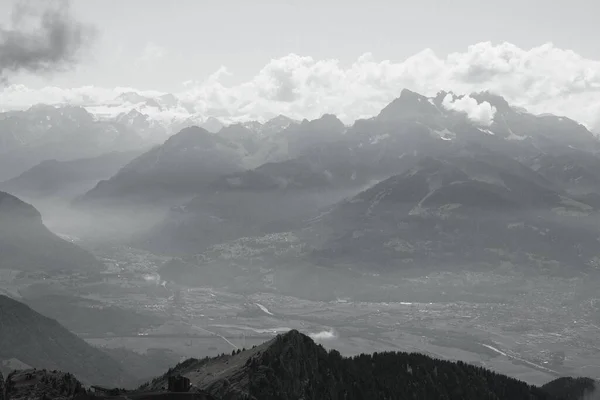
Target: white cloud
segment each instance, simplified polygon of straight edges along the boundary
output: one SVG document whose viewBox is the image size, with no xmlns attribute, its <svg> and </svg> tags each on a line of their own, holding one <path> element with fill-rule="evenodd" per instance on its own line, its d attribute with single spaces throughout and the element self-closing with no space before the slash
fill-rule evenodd
<svg viewBox="0 0 600 400">
<path fill-rule="evenodd" d="M 145 46 L 140 55 L 137 59 L 135 63 L 136 67 L 146 67 L 150 66 L 155 62 L 165 57 L 167 53 L 166 49 L 152 42 L 148 42 Z"/>
<path fill-rule="evenodd" d="M 442 90 L 465 94 L 487 90 L 502 95 L 511 103 L 537 113 L 549 112 L 570 117 L 589 126 L 600 126 L 600 61 L 587 59 L 572 51 L 558 48 L 551 44 L 546 44 L 526 50 L 509 43 L 494 44 L 483 42 L 471 46 L 464 51 L 438 57 L 433 51 L 426 49 L 402 62 L 378 61 L 369 53 L 363 55 L 347 67 L 334 59 L 319 60 L 294 54 L 270 61 L 250 80 L 234 86 L 223 83 L 230 73 L 224 66 L 203 81 L 187 81 L 182 93 L 175 94 L 183 100 L 193 103 L 197 112 L 204 116 L 212 115 L 228 120 L 262 119 L 282 113 L 295 118 L 316 118 L 325 113 L 334 113 L 346 122 L 375 115 L 405 88 L 430 96 Z M 92 86 L 72 89 L 48 88 L 34 90 L 18 85 L 12 85 L 0 92 L 0 108 L 24 107 L 39 102 L 72 102 L 76 104 L 93 101 L 100 103 L 116 96 L 119 89 L 105 89 Z M 480 107 L 471 116 L 484 121 L 490 116 L 491 110 Z M 161 52 L 148 51 L 156 56 Z"/>
<path fill-rule="evenodd" d="M 314 340 L 328 340 L 335 339 L 339 336 L 337 334 L 334 330 L 330 330 L 313 333 L 310 333 L 309 336 L 310 337 Z"/>
<path fill-rule="evenodd" d="M 453 95 L 449 93 L 444 98 L 442 104 L 444 108 L 455 111 L 465 113 L 470 120 L 482 126 L 490 126 L 493 122 L 494 116 L 497 110 L 489 102 L 485 101 L 478 103 L 477 100 L 467 95 L 460 98 L 455 99 Z"/>
</svg>

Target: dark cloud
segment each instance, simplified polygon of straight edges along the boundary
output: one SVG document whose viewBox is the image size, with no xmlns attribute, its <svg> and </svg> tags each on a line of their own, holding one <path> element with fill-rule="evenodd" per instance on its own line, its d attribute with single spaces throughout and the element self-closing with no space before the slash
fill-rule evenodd
<svg viewBox="0 0 600 400">
<path fill-rule="evenodd" d="M 45 73 L 63 71 L 67 70 L 79 62 L 80 52 L 95 37 L 95 29 L 74 19 L 71 14 L 69 1 L 40 2 L 23 0 L 17 3 L 11 15 L 11 24 L 7 26 L 0 26 L 0 78 L 5 79 L 12 73 L 24 72 L 37 73 Z"/>
</svg>

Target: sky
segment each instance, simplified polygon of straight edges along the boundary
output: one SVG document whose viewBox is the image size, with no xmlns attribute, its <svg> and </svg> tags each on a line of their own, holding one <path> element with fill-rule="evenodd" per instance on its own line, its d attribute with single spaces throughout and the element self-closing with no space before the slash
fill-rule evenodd
<svg viewBox="0 0 600 400">
<path fill-rule="evenodd" d="M 271 111 L 301 114 L 312 117 L 324 112 L 343 113 L 347 120 L 375 112 L 375 108 L 394 98 L 404 86 L 430 95 L 439 90 L 495 90 L 511 101 L 533 110 L 560 113 L 590 125 L 600 124 L 600 26 L 597 22 L 600 3 L 594 0 L 507 0 L 492 2 L 469 0 L 373 0 L 367 1 L 345 0 L 259 1 L 237 0 L 71 0 L 73 17 L 96 28 L 95 40 L 82 51 L 79 63 L 66 72 L 41 74 L 18 73 L 10 76 L 0 97 L 0 107 L 26 104 L 28 99 L 60 97 L 74 100 L 86 87 L 94 98 L 111 97 L 118 88 L 133 88 L 140 91 L 172 92 L 197 102 L 199 112 L 230 114 L 234 108 L 248 117 Z M 0 22 L 7 22 L 16 0 L 0 0 Z M 371 100 L 372 106 L 359 104 Z"/>
</svg>

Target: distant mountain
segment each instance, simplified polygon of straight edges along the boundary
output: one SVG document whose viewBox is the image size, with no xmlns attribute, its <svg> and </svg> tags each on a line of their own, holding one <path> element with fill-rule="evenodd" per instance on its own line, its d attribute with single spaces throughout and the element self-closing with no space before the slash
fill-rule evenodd
<svg viewBox="0 0 600 400">
<path fill-rule="evenodd" d="M 560 187 L 567 191 L 574 196 L 584 196 L 590 194 L 600 194 L 600 175 L 598 172 L 600 169 L 600 158 L 591 153 L 568 148 L 561 151 L 546 152 L 531 158 L 524 161 L 530 168 L 547 179 L 554 182 Z"/>
<path fill-rule="evenodd" d="M 134 200 L 149 203 L 159 202 L 169 198 L 192 195 L 200 192 L 201 188 L 221 176 L 242 170 L 243 150 L 238 146 L 199 127 L 189 127 L 172 136 L 162 145 L 156 147 L 133 160 L 110 179 L 102 181 L 94 188 L 77 200 L 77 205 L 121 203 Z"/>
<path fill-rule="evenodd" d="M 404 89 L 400 96 L 373 118 L 357 121 L 349 128 L 333 115 L 326 115 L 316 120 L 292 124 L 277 134 L 262 138 L 259 133 L 262 124 L 237 124 L 223 129 L 218 134 L 244 147 L 244 164 L 249 170 L 221 177 L 189 203 L 173 209 L 165 221 L 152 230 L 147 242 L 152 250 L 182 253 L 200 252 L 208 246 L 247 236 L 256 236 L 299 229 L 307 218 L 319 215 L 322 208 L 332 205 L 343 197 L 353 195 L 375 183 L 403 173 L 425 158 L 446 160 L 468 169 L 467 177 L 478 187 L 468 189 L 477 191 L 490 189 L 481 187 L 480 180 L 490 179 L 497 184 L 509 173 L 512 180 L 521 180 L 525 191 L 536 188 L 554 193 L 593 208 L 600 207 L 600 186 L 596 184 L 595 168 L 600 166 L 596 153 L 600 141 L 582 126 L 569 119 L 551 116 L 537 116 L 510 105 L 502 98 L 486 92 L 463 96 L 441 91 L 436 97 L 427 97 Z M 489 112 L 488 120 L 483 121 L 461 109 L 466 101 L 470 107 L 478 107 Z M 499 193 L 491 192 L 486 201 L 498 200 Z M 350 221 L 355 217 L 353 208 L 343 219 Z M 252 164 L 261 160 L 265 163 L 253 169 Z M 561 206 L 554 204 L 545 206 L 555 209 Z M 593 233 L 586 227 L 582 232 Z M 572 167 L 581 164 L 579 169 Z"/>
<path fill-rule="evenodd" d="M 155 251 L 176 254 L 196 254 L 210 246 L 247 236 L 260 236 L 265 234 L 300 229 L 308 218 L 313 216 L 316 210 L 334 203 L 357 192 L 364 187 L 364 181 L 352 181 L 352 169 L 328 170 L 321 165 L 312 164 L 302 158 L 282 162 L 265 164 L 255 169 L 224 176 L 211 183 L 203 192 L 182 206 L 172 208 L 168 216 L 144 237 L 143 246 Z"/>
<path fill-rule="evenodd" d="M 312 210 L 302 207 L 328 199 L 323 193 L 344 193 L 331 190 L 331 183 L 318 174 L 297 182 L 313 182 L 315 196 L 312 203 L 307 201 L 301 185 L 281 189 L 277 180 L 250 172 L 241 175 L 240 179 L 221 183 L 240 187 L 237 191 L 225 186 L 210 204 L 206 196 L 200 196 L 184 208 L 175 209 L 169 219 L 152 232 L 151 248 L 183 257 L 166 264 L 160 272 L 162 278 L 187 285 L 221 285 L 238 290 L 274 290 L 303 297 L 331 299 L 331 287 L 338 285 L 338 289 L 359 296 L 359 290 L 350 288 L 364 285 L 364 274 L 400 273 L 406 276 L 427 274 L 433 271 L 484 270 L 505 274 L 559 275 L 569 276 L 597 269 L 598 207 L 586 198 L 575 198 L 556 184 L 510 157 L 476 146 L 455 149 L 442 158 L 423 157 L 404 172 L 384 180 L 331 206 Z M 282 209 L 299 218 L 277 228 L 259 224 L 271 216 L 285 222 Z M 275 211 L 259 213 L 260 205 Z M 270 171 L 276 178 L 275 171 L 284 172 L 284 168 L 274 168 Z M 288 209 L 280 199 L 291 199 Z M 229 203 L 236 195 L 240 201 L 235 205 Z M 302 167 L 294 166 L 293 171 L 302 171 Z M 298 197 L 300 205 L 292 202 Z"/>
<path fill-rule="evenodd" d="M 245 149 L 245 158 L 244 163 L 247 168 L 254 168 L 266 163 L 285 161 L 294 157 L 294 153 L 290 153 L 290 138 L 293 142 L 295 136 L 294 132 L 302 134 L 301 132 L 296 132 L 295 128 L 301 123 L 281 115 L 262 124 L 256 121 L 234 124 L 222 128 L 218 133 L 222 137 L 226 138 L 234 143 L 239 144 Z"/>
<path fill-rule="evenodd" d="M 273 135 L 277 134 L 283 131 L 292 125 L 296 125 L 300 123 L 300 121 L 295 120 L 283 115 L 279 115 L 263 123 L 255 121 L 249 121 L 242 124 L 243 126 L 259 135 L 261 137 L 269 137 Z"/>
<path fill-rule="evenodd" d="M 346 128 L 344 124 L 335 116 L 330 114 L 324 114 L 321 118 L 310 121 L 305 119 L 299 124 L 290 124 L 282 133 L 287 141 L 288 151 L 288 157 L 293 158 L 305 154 L 314 148 L 324 144 L 337 142 L 341 140 Z"/>
<path fill-rule="evenodd" d="M 137 149 L 144 145 L 144 140 L 134 131 L 119 123 L 104 121 L 98 121 L 88 112 L 84 108 L 68 106 L 58 107 L 39 105 L 23 111 L 0 113 L 0 180 L 4 180 L 14 177 L 45 160 L 52 159 L 63 161 L 97 156 L 112 151 L 121 151 Z"/>
<path fill-rule="evenodd" d="M 200 126 L 200 127 L 212 133 L 216 133 L 222 129 L 225 125 L 218 119 L 214 117 L 210 117 L 198 125 Z"/>
<path fill-rule="evenodd" d="M 103 352 L 91 346 L 55 321 L 41 315 L 22 303 L 5 296 L 0 295 L 0 319 L 2 326 L 0 330 L 0 360 L 15 359 L 38 369 L 59 370 L 72 373 L 87 383 L 118 385 L 130 378 L 116 362 Z"/>
<path fill-rule="evenodd" d="M 121 168 L 140 154 L 137 150 L 127 152 L 112 152 L 97 157 L 67 161 L 48 160 L 44 161 L 14 178 L 0 184 L 0 189 L 20 197 L 29 198 L 46 198 L 59 197 L 68 199 L 92 189 L 100 180 L 107 179 L 117 173 Z"/>
<path fill-rule="evenodd" d="M 168 377 L 181 375 L 189 379 L 192 386 L 191 391 L 205 392 L 219 399 L 318 399 L 459 399 L 463 400 L 488 398 L 512 400 L 523 399 L 568 399 L 572 392 L 562 393 L 559 397 L 550 392 L 484 369 L 459 362 L 444 361 L 417 354 L 387 352 L 370 355 L 364 354 L 351 358 L 344 358 L 335 350 L 327 351 L 308 337 L 296 331 L 291 331 L 253 349 L 204 360 L 190 359 L 173 368 L 166 374 L 141 387 L 136 394 L 140 396 L 159 393 L 168 386 Z"/>
<path fill-rule="evenodd" d="M 34 207 L 7 193 L 0 192 L 0 269 L 52 271 L 65 270 L 75 271 L 101 267 L 101 265 L 91 254 L 79 247 L 60 238 L 48 230 L 44 225 L 40 214 Z"/>
<path fill-rule="evenodd" d="M 245 156 L 247 156 L 256 153 L 265 144 L 261 142 L 261 136 L 255 131 L 249 128 L 244 124 L 235 124 L 223 127 L 216 133 L 219 137 L 242 146 L 245 152 Z"/>
<path fill-rule="evenodd" d="M 128 112 L 119 114 L 115 119 L 115 122 L 124 126 L 136 132 L 141 137 L 151 143 L 158 143 L 162 142 L 168 138 L 169 131 L 167 126 L 163 123 L 152 119 L 146 114 L 142 113 L 136 109 L 133 109 Z"/>
<path fill-rule="evenodd" d="M 450 268 L 469 265 L 486 265 L 493 268 L 503 264 L 523 268 L 526 264 L 531 271 L 569 274 L 581 269 L 594 268 L 597 262 L 595 251 L 599 234 L 594 222 L 598 217 L 597 209 L 591 205 L 574 199 L 541 176 L 510 158 L 484 150 L 466 149 L 443 159 L 425 158 L 408 172 L 394 176 L 351 198 L 340 203 L 313 221 L 305 233 L 308 242 L 314 245 L 314 256 L 329 263 L 344 262 L 373 268 L 377 265 L 387 268 Z"/>
</svg>

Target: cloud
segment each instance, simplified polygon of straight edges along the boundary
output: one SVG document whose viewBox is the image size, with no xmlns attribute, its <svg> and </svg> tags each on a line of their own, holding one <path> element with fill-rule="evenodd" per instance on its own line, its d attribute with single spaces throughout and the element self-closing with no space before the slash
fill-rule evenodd
<svg viewBox="0 0 600 400">
<path fill-rule="evenodd" d="M 76 64 L 79 60 L 80 51 L 94 36 L 94 29 L 75 20 L 70 14 L 69 2 L 65 0 L 52 2 L 28 1 L 20 0 L 13 9 L 9 26 L 0 26 L 0 78 L 7 81 L 7 76 L 12 73 L 24 72 L 43 73 L 66 70 Z"/>
<path fill-rule="evenodd" d="M 465 113 L 470 120 L 483 126 L 490 126 L 493 122 L 494 116 L 497 110 L 489 102 L 485 101 L 478 103 L 477 100 L 469 96 L 464 96 L 456 98 L 450 93 L 444 97 L 442 104 L 444 108 L 455 111 Z"/>
<path fill-rule="evenodd" d="M 185 102 L 191 104 L 201 116 L 216 116 L 228 121 L 263 119 L 282 114 L 295 118 L 317 118 L 326 113 L 336 114 L 346 123 L 376 114 L 405 88 L 431 96 L 442 90 L 465 94 L 489 90 L 506 98 L 509 103 L 525 108 L 534 113 L 552 113 L 569 117 L 585 124 L 589 127 L 600 126 L 600 61 L 587 59 L 572 51 L 558 48 L 549 43 L 529 49 L 523 49 L 509 43 L 494 44 L 483 41 L 464 50 L 441 57 L 426 49 L 401 62 L 379 61 L 371 54 L 364 54 L 347 66 L 334 59 L 317 60 L 311 57 L 292 54 L 270 61 L 249 80 L 235 85 L 226 84 L 226 78 L 231 74 L 224 66 L 203 80 L 187 81 L 181 93 L 174 93 Z M 85 98 L 100 101 L 116 90 L 93 87 L 70 89 L 47 88 L 36 91 L 25 88 L 7 87 L 0 95 L 0 107 L 24 106 L 54 98 L 81 101 Z M 467 113 L 471 117 L 485 122 L 491 118 L 492 109 L 483 104 Z M 467 97 L 453 107 L 471 107 L 475 104 Z"/>
<path fill-rule="evenodd" d="M 338 336 L 336 332 L 330 329 L 330 330 L 313 333 L 310 333 L 309 336 L 310 337 L 314 340 L 325 340 L 336 339 Z"/>
<path fill-rule="evenodd" d="M 137 67 L 144 67 L 151 66 L 155 62 L 163 58 L 168 54 L 165 48 L 156 44 L 152 42 L 147 42 L 145 46 L 135 63 Z"/>
</svg>

